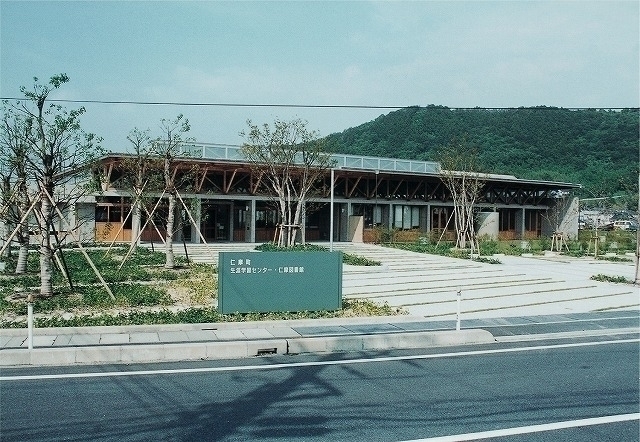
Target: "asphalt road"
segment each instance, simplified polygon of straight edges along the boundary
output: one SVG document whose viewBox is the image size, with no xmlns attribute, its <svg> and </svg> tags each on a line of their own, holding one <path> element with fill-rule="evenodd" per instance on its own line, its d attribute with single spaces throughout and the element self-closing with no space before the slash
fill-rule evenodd
<svg viewBox="0 0 640 442">
<path fill-rule="evenodd" d="M 609 340 L 512 344 L 498 344 L 423 352 L 355 355 L 351 354 L 303 357 L 282 356 L 238 361 L 126 366 L 105 366 L 3 370 L 0 377 L 0 436 L 2 441 L 133 441 L 152 440 L 191 441 L 293 440 L 314 441 L 406 441 L 473 433 L 477 435 L 439 440 L 465 440 L 481 437 L 502 441 L 637 441 L 639 432 L 639 341 L 637 335 Z"/>
</svg>

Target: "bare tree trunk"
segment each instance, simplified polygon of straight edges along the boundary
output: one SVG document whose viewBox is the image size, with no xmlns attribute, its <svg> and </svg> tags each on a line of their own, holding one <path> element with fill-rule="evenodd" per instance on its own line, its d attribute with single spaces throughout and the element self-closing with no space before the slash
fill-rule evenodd
<svg viewBox="0 0 640 442">
<path fill-rule="evenodd" d="M 138 244 L 140 234 L 141 222 L 141 205 L 140 196 L 142 192 L 141 190 L 135 189 L 135 195 L 133 204 L 131 210 L 131 228 L 131 244 L 132 251 L 136 251 L 135 250 Z"/>
<path fill-rule="evenodd" d="M 135 252 L 135 250 L 137 247 L 139 239 L 141 226 L 141 212 L 138 203 L 134 203 L 131 216 L 132 218 L 131 223 L 132 221 L 131 238 L 131 246 Z"/>
<path fill-rule="evenodd" d="M 15 274 L 22 274 L 26 273 L 28 253 L 28 235 L 27 237 L 27 242 L 22 242 L 21 240 L 19 247 L 17 263 L 16 267 Z"/>
<path fill-rule="evenodd" d="M 18 274 L 22 274 L 26 273 L 29 241 L 28 222 L 25 216 L 27 211 L 29 210 L 29 203 L 28 201 L 26 184 L 24 182 L 20 184 L 19 195 L 20 200 L 19 207 L 19 216 L 22 221 L 18 232 L 19 250 L 17 263 L 15 273 Z"/>
<path fill-rule="evenodd" d="M 300 221 L 302 205 L 303 204 L 299 199 L 296 205 L 296 207 L 294 216 L 293 221 L 293 225 L 295 226 L 291 240 L 291 244 L 294 245 L 298 230 L 303 231 L 300 227 Z M 304 245 L 304 240 L 302 242 Z"/>
<path fill-rule="evenodd" d="M 175 259 L 173 247 L 173 233 L 175 216 L 175 212 L 176 198 L 174 193 L 170 191 L 168 198 L 168 215 L 166 229 L 165 241 L 166 253 L 166 257 L 165 268 L 170 269 L 175 268 Z"/>
<path fill-rule="evenodd" d="M 286 224 L 286 228 L 285 247 L 292 247 L 293 245 L 291 240 L 292 222 L 293 222 L 292 217 L 292 205 L 291 184 L 287 182 L 286 191 L 286 218 L 285 220 Z"/>
<path fill-rule="evenodd" d="M 49 228 L 49 220 L 51 219 L 52 209 L 48 196 L 46 194 L 41 196 L 41 213 L 40 228 L 41 232 L 40 255 L 40 280 L 41 284 L 40 289 L 40 294 L 44 296 L 50 296 L 53 294 L 52 279 L 52 257 L 51 242 Z M 43 189 L 47 189 L 46 184 L 42 183 Z"/>
<path fill-rule="evenodd" d="M 0 248 L 4 247 L 5 245 L 9 240 L 5 240 L 4 238 L 7 233 L 9 229 L 4 222 L 0 221 Z M 10 246 L 6 246 L 0 255 L 0 258 L 10 257 Z"/>
<path fill-rule="evenodd" d="M 10 217 L 0 217 L 0 248 L 2 248 L 2 254 L 0 254 L 0 258 L 11 257 L 11 244 L 12 238 L 8 237 L 11 233 L 13 229 Z M 11 185 L 9 177 L 5 176 L 0 184 L 0 192 L 3 194 L 0 200 L 0 213 L 4 213 L 12 203 L 11 189 Z"/>
<path fill-rule="evenodd" d="M 280 217 L 280 221 L 278 229 L 278 236 L 277 247 L 281 247 L 285 246 L 284 229 L 284 224 L 286 221 L 286 199 L 284 195 L 284 189 L 280 189 L 279 193 L 282 195 L 279 199 Z"/>
<path fill-rule="evenodd" d="M 466 248 L 466 227 L 464 207 L 462 206 L 463 202 L 458 202 L 456 205 L 456 225 L 458 242 L 458 246 L 461 250 Z"/>
</svg>

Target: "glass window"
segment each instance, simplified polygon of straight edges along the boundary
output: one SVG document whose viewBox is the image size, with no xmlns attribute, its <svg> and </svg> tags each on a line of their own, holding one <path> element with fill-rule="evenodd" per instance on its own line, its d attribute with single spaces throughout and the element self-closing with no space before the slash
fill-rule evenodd
<svg viewBox="0 0 640 442">
<path fill-rule="evenodd" d="M 95 220 L 98 222 L 107 222 L 108 220 L 108 207 L 106 206 L 96 206 L 95 211 Z"/>
<path fill-rule="evenodd" d="M 413 208 L 412 206 L 411 219 L 411 226 L 414 228 L 419 228 L 420 224 L 420 208 L 415 206 Z"/>
<path fill-rule="evenodd" d="M 119 206 L 113 206 L 109 208 L 109 222 L 121 222 L 121 207 Z"/>
<path fill-rule="evenodd" d="M 404 205 L 406 206 L 403 206 L 403 221 L 402 225 L 403 229 L 410 229 L 412 225 L 411 220 L 411 215 L 412 213 L 411 208 L 412 207 Z"/>
<path fill-rule="evenodd" d="M 373 219 L 374 225 L 378 225 L 382 224 L 382 207 L 377 205 L 374 208 L 373 215 Z"/>
<path fill-rule="evenodd" d="M 373 227 L 373 206 L 369 204 L 352 204 L 352 214 L 355 216 L 362 216 L 363 218 L 364 226 L 369 227 Z"/>
<path fill-rule="evenodd" d="M 516 218 L 516 212 L 513 210 L 500 210 L 500 231 L 504 231 L 515 230 Z"/>
<path fill-rule="evenodd" d="M 256 208 L 256 227 L 275 227 L 277 223 L 278 214 L 276 210 L 271 208 L 266 207 Z"/>
<path fill-rule="evenodd" d="M 420 227 L 420 208 L 416 206 L 402 205 L 394 205 L 394 227 L 404 229 L 406 230 Z M 379 215 L 381 219 L 381 212 Z"/>
<path fill-rule="evenodd" d="M 394 208 L 395 208 L 394 213 L 394 227 L 397 228 L 402 228 L 403 222 L 402 224 L 403 206 L 399 205 L 395 205 Z"/>
</svg>

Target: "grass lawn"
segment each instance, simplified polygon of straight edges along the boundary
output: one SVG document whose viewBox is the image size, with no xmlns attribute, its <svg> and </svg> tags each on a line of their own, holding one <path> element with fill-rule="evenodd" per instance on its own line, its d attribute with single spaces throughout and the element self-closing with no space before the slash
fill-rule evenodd
<svg viewBox="0 0 640 442">
<path fill-rule="evenodd" d="M 223 315 L 217 312 L 217 268 L 211 265 L 188 263 L 182 258 L 177 258 L 178 268 L 170 270 L 164 268 L 164 254 L 140 247 L 122 265 L 127 249 L 120 247 L 110 249 L 92 249 L 87 252 L 114 295 L 115 301 L 110 296 L 82 254 L 76 249 L 63 250 L 61 260 L 66 264 L 73 286 L 69 284 L 68 280 L 60 269 L 55 268 L 53 277 L 55 294 L 47 299 L 38 295 L 39 280 L 38 253 L 30 253 L 27 274 L 15 275 L 10 272 L 15 268 L 16 256 L 3 258 L 7 268 L 0 275 L 0 328 L 26 327 L 27 295 L 34 294 L 35 327 L 114 325 L 185 323 L 242 321 L 355 316 L 390 315 L 402 313 L 389 307 L 364 300 L 343 300 L 343 309 L 336 311 L 308 312 L 262 313 Z M 373 265 L 380 264 L 356 257 L 348 259 L 361 265 Z"/>
</svg>

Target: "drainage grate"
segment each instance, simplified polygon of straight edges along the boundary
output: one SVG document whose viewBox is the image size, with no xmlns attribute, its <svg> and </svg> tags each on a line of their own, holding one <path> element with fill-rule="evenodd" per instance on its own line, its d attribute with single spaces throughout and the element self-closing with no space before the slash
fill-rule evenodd
<svg viewBox="0 0 640 442">
<path fill-rule="evenodd" d="M 257 352 L 257 356 L 260 356 L 277 354 L 277 348 L 267 348 L 265 349 L 258 349 Z"/>
</svg>

